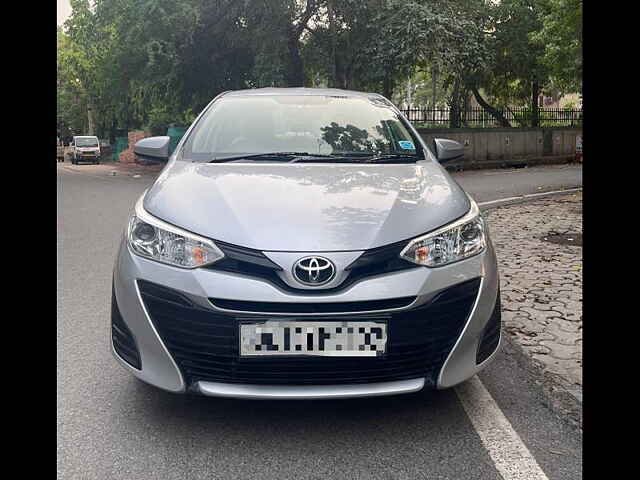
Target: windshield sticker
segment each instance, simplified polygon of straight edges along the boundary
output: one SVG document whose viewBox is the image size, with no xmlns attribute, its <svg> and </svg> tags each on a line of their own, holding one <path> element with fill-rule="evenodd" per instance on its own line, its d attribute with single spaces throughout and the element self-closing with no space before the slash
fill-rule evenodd
<svg viewBox="0 0 640 480">
<path fill-rule="evenodd" d="M 403 149 L 411 150 L 415 150 L 415 146 L 414 146 L 413 142 L 409 141 L 399 141 L 399 146 Z"/>
</svg>

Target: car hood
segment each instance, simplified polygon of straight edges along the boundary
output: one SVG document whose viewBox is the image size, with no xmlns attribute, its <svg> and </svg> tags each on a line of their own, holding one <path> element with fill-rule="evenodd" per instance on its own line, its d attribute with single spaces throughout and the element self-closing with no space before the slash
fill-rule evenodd
<svg viewBox="0 0 640 480">
<path fill-rule="evenodd" d="M 414 237 L 437 228 L 466 214 L 470 207 L 468 197 L 439 164 L 429 161 L 412 164 L 274 164 L 242 163 L 208 164 L 175 161 L 166 168 L 144 197 L 144 208 L 151 214 L 167 222 L 211 239 L 265 251 L 288 251 L 311 252 L 363 250 Z"/>
</svg>

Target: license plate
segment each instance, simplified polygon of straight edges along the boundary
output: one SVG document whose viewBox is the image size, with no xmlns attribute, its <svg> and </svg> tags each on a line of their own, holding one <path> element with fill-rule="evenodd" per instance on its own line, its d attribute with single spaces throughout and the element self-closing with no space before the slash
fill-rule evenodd
<svg viewBox="0 0 640 480">
<path fill-rule="evenodd" d="M 297 355 L 318 356 L 373 357 L 385 355 L 387 336 L 387 324 L 383 321 L 335 321 L 331 322 L 303 321 L 290 321 L 271 320 L 259 323 L 240 323 L 240 357 L 257 356 Z"/>
</svg>

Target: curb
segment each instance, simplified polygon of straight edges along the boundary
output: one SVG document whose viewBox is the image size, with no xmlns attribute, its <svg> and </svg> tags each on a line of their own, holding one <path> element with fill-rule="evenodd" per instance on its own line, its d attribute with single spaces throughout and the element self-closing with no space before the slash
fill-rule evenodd
<svg viewBox="0 0 640 480">
<path fill-rule="evenodd" d="M 542 391 L 545 405 L 561 420 L 582 431 L 582 389 L 569 384 L 560 376 L 545 371 L 542 364 L 529 356 L 519 344 L 515 341 L 503 329 L 502 336 L 504 341 L 502 348 L 503 352 L 515 359 L 517 364 L 522 368 L 533 378 L 534 382 Z"/>
<path fill-rule="evenodd" d="M 521 196 L 511 197 L 482 202 L 478 202 L 478 205 L 482 211 L 486 211 L 495 208 L 512 205 L 543 199 L 547 197 L 566 195 L 574 193 L 582 192 L 583 188 L 582 186 L 561 190 L 526 194 Z"/>
<path fill-rule="evenodd" d="M 84 169 L 81 165 L 79 169 L 69 164 L 61 164 L 59 167 L 71 172 L 89 175 L 106 176 L 118 175 L 120 176 L 133 177 L 151 175 L 158 175 L 164 167 L 164 165 L 150 165 L 128 164 L 124 164 L 116 162 L 108 162 L 97 165 L 88 165 L 88 167 L 100 167 L 97 169 Z"/>
<path fill-rule="evenodd" d="M 452 162 L 443 165 L 446 170 L 450 172 L 491 169 L 520 167 L 546 165 L 556 165 L 576 163 L 583 163 L 581 162 L 576 162 L 575 154 L 568 154 L 566 155 L 516 158 L 494 160 L 459 162 Z"/>
<path fill-rule="evenodd" d="M 146 165 L 135 163 L 125 163 L 115 162 L 108 165 L 110 165 L 114 169 L 126 173 L 141 174 L 145 174 L 147 173 L 152 174 L 159 173 L 163 169 L 166 164 L 152 164 Z"/>
</svg>

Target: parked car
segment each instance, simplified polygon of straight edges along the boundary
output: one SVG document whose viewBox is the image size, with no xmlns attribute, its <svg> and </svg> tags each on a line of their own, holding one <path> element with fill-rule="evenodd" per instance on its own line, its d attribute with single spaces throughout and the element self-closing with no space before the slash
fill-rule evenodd
<svg viewBox="0 0 640 480">
<path fill-rule="evenodd" d="M 133 148 L 138 157 L 169 161 L 158 179 L 138 199 L 123 236 L 114 268 L 111 319 L 111 348 L 120 364 L 139 379 L 169 391 L 238 398 L 313 399 L 387 395 L 450 387 L 475 375 L 493 359 L 500 345 L 501 314 L 498 269 L 487 227 L 475 201 L 449 176 L 441 163 L 463 157 L 464 147 L 455 141 L 438 139 L 428 146 L 397 108 L 382 95 L 332 89 L 272 88 L 229 92 L 219 95 L 202 111 L 169 157 L 169 137 L 142 138 Z"/>
<path fill-rule="evenodd" d="M 71 147 L 72 163 L 77 164 L 83 161 L 89 161 L 96 164 L 100 164 L 101 153 L 100 144 L 96 136 L 74 136 L 72 142 Z"/>
<path fill-rule="evenodd" d="M 63 141 L 59 139 L 61 138 L 57 138 L 57 161 L 60 162 L 64 162 L 65 158 L 65 151 Z"/>
</svg>

